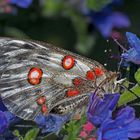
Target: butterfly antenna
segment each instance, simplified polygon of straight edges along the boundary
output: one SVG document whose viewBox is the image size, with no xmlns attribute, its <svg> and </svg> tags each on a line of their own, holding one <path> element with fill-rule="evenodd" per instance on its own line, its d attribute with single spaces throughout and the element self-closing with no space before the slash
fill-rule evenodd
<svg viewBox="0 0 140 140">
<path fill-rule="evenodd" d="M 125 49 L 124 46 L 119 43 L 118 40 L 113 38 L 114 42 L 124 51 L 127 51 L 126 47 Z"/>
<path fill-rule="evenodd" d="M 119 63 L 118 66 L 117 72 L 119 72 L 121 68 L 121 65 L 123 61 L 123 58 L 121 58 Z M 124 51 L 123 50 L 123 52 L 124 52 Z"/>
<path fill-rule="evenodd" d="M 113 41 L 123 50 L 123 53 L 127 51 L 127 49 L 123 47 L 125 46 L 121 45 L 117 39 L 112 37 Z M 123 63 L 123 59 L 122 57 L 119 63 L 117 72 L 119 72 L 121 67 L 122 61 Z"/>
</svg>

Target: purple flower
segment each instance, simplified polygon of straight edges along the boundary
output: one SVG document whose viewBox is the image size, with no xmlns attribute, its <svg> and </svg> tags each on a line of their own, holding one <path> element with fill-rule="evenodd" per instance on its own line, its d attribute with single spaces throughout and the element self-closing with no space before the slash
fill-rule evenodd
<svg viewBox="0 0 140 140">
<path fill-rule="evenodd" d="M 95 94 L 92 95 L 90 99 L 89 106 L 87 112 L 87 116 L 88 120 L 94 124 L 95 125 L 100 125 L 104 120 L 112 117 L 112 112 L 116 105 L 119 99 L 120 95 L 121 94 L 115 93 L 117 94 L 105 94 L 104 99 L 102 99 Z"/>
<path fill-rule="evenodd" d="M 3 112 L 4 111 L 0 111 L 0 134 L 2 134 L 8 127 L 11 122 L 15 120 L 15 116 L 11 113 L 7 111 Z"/>
<path fill-rule="evenodd" d="M 128 50 L 124 53 L 122 53 L 121 57 L 127 61 L 127 62 L 131 62 L 135 64 L 140 64 L 140 40 L 135 34 L 128 32 L 127 31 L 126 36 L 128 41 L 130 45 L 130 49 Z"/>
<path fill-rule="evenodd" d="M 109 10 L 105 8 L 103 11 L 99 12 L 92 12 L 90 15 L 90 17 L 91 21 L 104 37 L 108 37 L 111 36 L 112 30 L 115 28 L 123 28 L 128 27 L 130 26 L 130 22 L 127 16 L 119 12 L 114 12 L 111 10 Z"/>
<path fill-rule="evenodd" d="M 7 111 L 7 109 L 3 103 L 1 97 L 0 100 L 0 110 L 3 111 Z"/>
<path fill-rule="evenodd" d="M 86 0 L 81 0 L 77 1 L 73 0 L 69 0 L 68 2 L 79 11 L 88 18 L 93 26 L 95 26 L 104 37 L 110 37 L 113 29 L 115 28 L 119 29 L 121 28 L 125 28 L 130 26 L 130 22 L 127 16 L 120 12 L 116 12 L 112 10 L 114 6 L 121 6 L 123 4 L 123 0 L 115 0 L 109 1 L 111 2 L 106 5 L 104 5 L 102 9 L 99 10 L 101 11 L 95 11 L 87 7 Z"/>
<path fill-rule="evenodd" d="M 2 134 L 8 127 L 8 121 L 6 116 L 4 112 L 0 111 L 0 134 Z"/>
<path fill-rule="evenodd" d="M 66 116 L 60 116 L 51 114 L 47 116 L 40 115 L 35 118 L 35 121 L 39 126 L 42 130 L 42 133 L 48 133 L 52 132 L 55 133 L 59 132 L 61 128 L 66 121 L 68 121 L 68 118 L 70 117 Z"/>
<path fill-rule="evenodd" d="M 23 8 L 27 8 L 31 5 L 32 1 L 33 0 L 10 0 L 9 3 L 14 4 L 15 4 L 20 7 Z"/>
<path fill-rule="evenodd" d="M 114 5 L 118 5 L 119 6 L 123 4 L 123 0 L 113 0 L 112 3 Z"/>
<path fill-rule="evenodd" d="M 98 130 L 97 135 L 98 133 L 98 140 L 128 140 L 128 138 L 139 138 L 140 136 L 140 120 L 139 120 L 135 118 L 135 114 L 134 109 L 128 106 L 120 110 L 117 114 L 115 119 L 114 120 L 112 119 L 108 119 L 103 122 Z"/>
<path fill-rule="evenodd" d="M 16 122 L 16 116 L 14 116 L 11 112 L 7 111 L 7 109 L 4 105 L 0 97 L 0 134 L 2 134 L 6 129 L 7 131 L 8 126 L 9 128 L 10 123 L 14 122 L 15 120 Z"/>
</svg>

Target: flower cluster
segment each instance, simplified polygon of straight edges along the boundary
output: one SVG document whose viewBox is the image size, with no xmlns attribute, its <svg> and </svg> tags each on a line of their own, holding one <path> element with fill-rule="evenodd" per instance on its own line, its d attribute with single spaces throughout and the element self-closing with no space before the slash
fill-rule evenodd
<svg viewBox="0 0 140 140">
<path fill-rule="evenodd" d="M 79 137 L 89 140 L 96 140 L 96 135 L 92 132 L 96 131 L 95 127 L 92 123 L 88 121 L 87 123 L 83 125 L 82 130 L 79 135 Z M 93 135 L 92 136 L 92 134 L 93 134 Z"/>
<path fill-rule="evenodd" d="M 112 0 L 108 3 L 98 10 L 90 9 L 92 8 L 87 7 L 86 0 L 80 0 L 78 4 L 75 2 L 76 3 L 75 5 L 79 11 L 83 13 L 89 19 L 91 24 L 97 28 L 102 35 L 102 36 L 108 38 L 106 37 L 111 37 L 112 34 L 114 29 L 126 28 L 130 26 L 130 21 L 128 17 L 124 14 L 122 12 L 114 11 L 113 8 L 115 6 L 121 6 L 123 4 L 123 0 Z M 74 4 L 73 0 L 71 0 L 73 2 Z"/>
<path fill-rule="evenodd" d="M 88 16 L 90 17 L 91 22 L 100 32 L 104 37 L 111 37 L 112 33 L 113 33 L 113 29 L 117 28 L 121 28 L 128 27 L 130 26 L 130 22 L 127 16 L 123 14 L 120 12 L 115 12 L 111 10 L 113 9 L 103 9 L 102 11 L 98 12 L 90 12 Z"/>
<path fill-rule="evenodd" d="M 116 11 L 113 10 L 113 6 L 119 6 L 123 4 L 122 0 L 112 0 L 112 2 L 105 6 L 101 11 L 97 12 L 90 12 L 90 15 L 92 23 L 93 23 L 104 37 L 110 37 L 112 35 L 113 31 L 113 30 L 117 28 L 117 29 L 129 27 L 130 26 L 130 22 L 128 17 L 124 14 L 120 12 Z"/>
<path fill-rule="evenodd" d="M 133 108 L 128 106 L 125 107 L 115 112 L 115 114 L 113 115 L 115 107 L 118 101 L 120 95 L 118 93 L 116 94 L 107 94 L 104 99 L 100 99 L 96 94 L 93 94 L 90 101 L 89 106 L 87 113 L 87 117 L 90 122 L 92 122 L 92 124 L 96 126 L 97 130 L 95 133 L 97 135 L 97 139 L 100 140 L 104 140 L 102 139 L 109 140 L 120 140 L 124 139 L 126 140 L 129 138 L 139 138 L 140 136 L 140 120 L 136 118 L 135 117 L 135 112 Z M 84 136 L 83 134 L 82 136 Z"/>
<path fill-rule="evenodd" d="M 115 119 L 109 119 L 104 121 L 101 125 L 97 133 L 98 133 L 98 140 L 108 139 L 109 140 L 119 140 L 131 138 L 135 139 L 140 137 L 140 120 L 136 118 L 135 117 L 135 112 L 133 108 L 128 106 L 126 106 L 126 107 L 118 111 L 119 112 L 115 115 Z"/>
</svg>

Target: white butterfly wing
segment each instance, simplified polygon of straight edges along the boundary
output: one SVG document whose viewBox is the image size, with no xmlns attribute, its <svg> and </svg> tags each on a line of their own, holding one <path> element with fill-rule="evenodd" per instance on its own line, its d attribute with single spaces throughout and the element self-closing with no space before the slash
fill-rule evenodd
<svg viewBox="0 0 140 140">
<path fill-rule="evenodd" d="M 53 110 L 54 113 L 63 114 L 67 113 L 83 105 L 87 102 L 89 94 L 86 94 L 95 88 L 92 87 L 87 88 L 87 79 L 85 78 L 87 71 L 99 65 L 104 69 L 100 64 L 95 61 L 91 61 L 85 58 L 83 58 L 70 52 L 65 51 L 54 47 L 48 44 L 42 45 L 35 43 L 31 41 L 27 41 L 15 40 L 7 38 L 2 38 L 0 41 L 0 94 L 2 99 L 4 103 L 8 109 L 10 111 L 16 115 L 26 120 L 33 120 L 39 113 L 47 114 Z M 32 84 L 29 80 L 29 73 L 36 67 L 42 74 L 40 80 L 37 84 Z M 68 90 L 75 88 L 75 85 L 73 83 L 73 79 L 77 78 L 77 77 L 82 79 L 84 83 L 81 87 L 76 87 L 76 92 L 78 88 L 81 93 L 74 93 L 75 91 L 69 92 L 70 96 L 67 95 Z M 30 73 L 34 76 L 37 73 Z M 93 84 L 89 81 L 88 85 Z M 76 96 L 72 96 L 71 94 L 76 94 Z M 101 78 L 105 79 L 106 75 Z"/>
</svg>

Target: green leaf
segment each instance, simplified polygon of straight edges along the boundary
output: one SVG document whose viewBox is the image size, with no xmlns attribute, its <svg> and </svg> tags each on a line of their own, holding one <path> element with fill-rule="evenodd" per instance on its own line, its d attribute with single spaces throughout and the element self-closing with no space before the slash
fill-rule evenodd
<svg viewBox="0 0 140 140">
<path fill-rule="evenodd" d="M 68 134 L 69 135 L 65 136 L 64 140 L 75 140 L 77 137 L 80 131 L 81 127 L 86 121 L 86 116 L 84 112 L 81 119 L 82 120 L 72 120 L 65 126 L 65 130 L 66 130 Z"/>
<path fill-rule="evenodd" d="M 128 103 L 129 102 L 130 102 L 136 99 L 137 98 L 134 94 L 129 91 L 124 91 L 121 96 L 118 103 L 118 106 L 121 106 Z M 140 97 L 140 87 L 138 84 L 136 85 L 132 88 L 130 90 L 134 92 L 136 95 Z"/>
<path fill-rule="evenodd" d="M 99 11 L 103 8 L 108 4 L 111 3 L 112 0 L 87 0 L 86 3 L 88 8 L 92 10 Z"/>
<path fill-rule="evenodd" d="M 137 82 L 140 84 L 140 67 L 135 74 L 134 76 Z"/>
<path fill-rule="evenodd" d="M 39 128 L 34 128 L 30 130 L 26 133 L 26 134 L 24 138 L 24 140 L 36 140 L 36 138 L 39 132 Z"/>
<path fill-rule="evenodd" d="M 14 130 L 13 133 L 15 136 L 19 137 L 20 136 L 20 132 L 18 130 Z"/>
<path fill-rule="evenodd" d="M 119 100 L 118 105 L 119 106 L 121 106 L 130 102 L 138 98 L 137 97 L 137 96 L 140 97 L 140 84 L 139 86 L 140 82 L 140 67 L 135 74 L 134 76 L 136 81 L 139 83 L 137 84 L 132 88 L 130 90 L 134 93 L 131 93 L 131 92 L 127 90 L 123 92 Z"/>
<path fill-rule="evenodd" d="M 14 130 L 13 133 L 14 136 L 18 138 L 18 140 L 23 140 L 23 138 L 18 130 Z"/>
<path fill-rule="evenodd" d="M 44 7 L 45 5 L 43 13 L 45 15 L 51 16 L 54 15 L 52 16 L 60 14 L 63 9 L 63 2 L 62 4 L 61 0 L 49 0 L 45 1 Z"/>
</svg>

